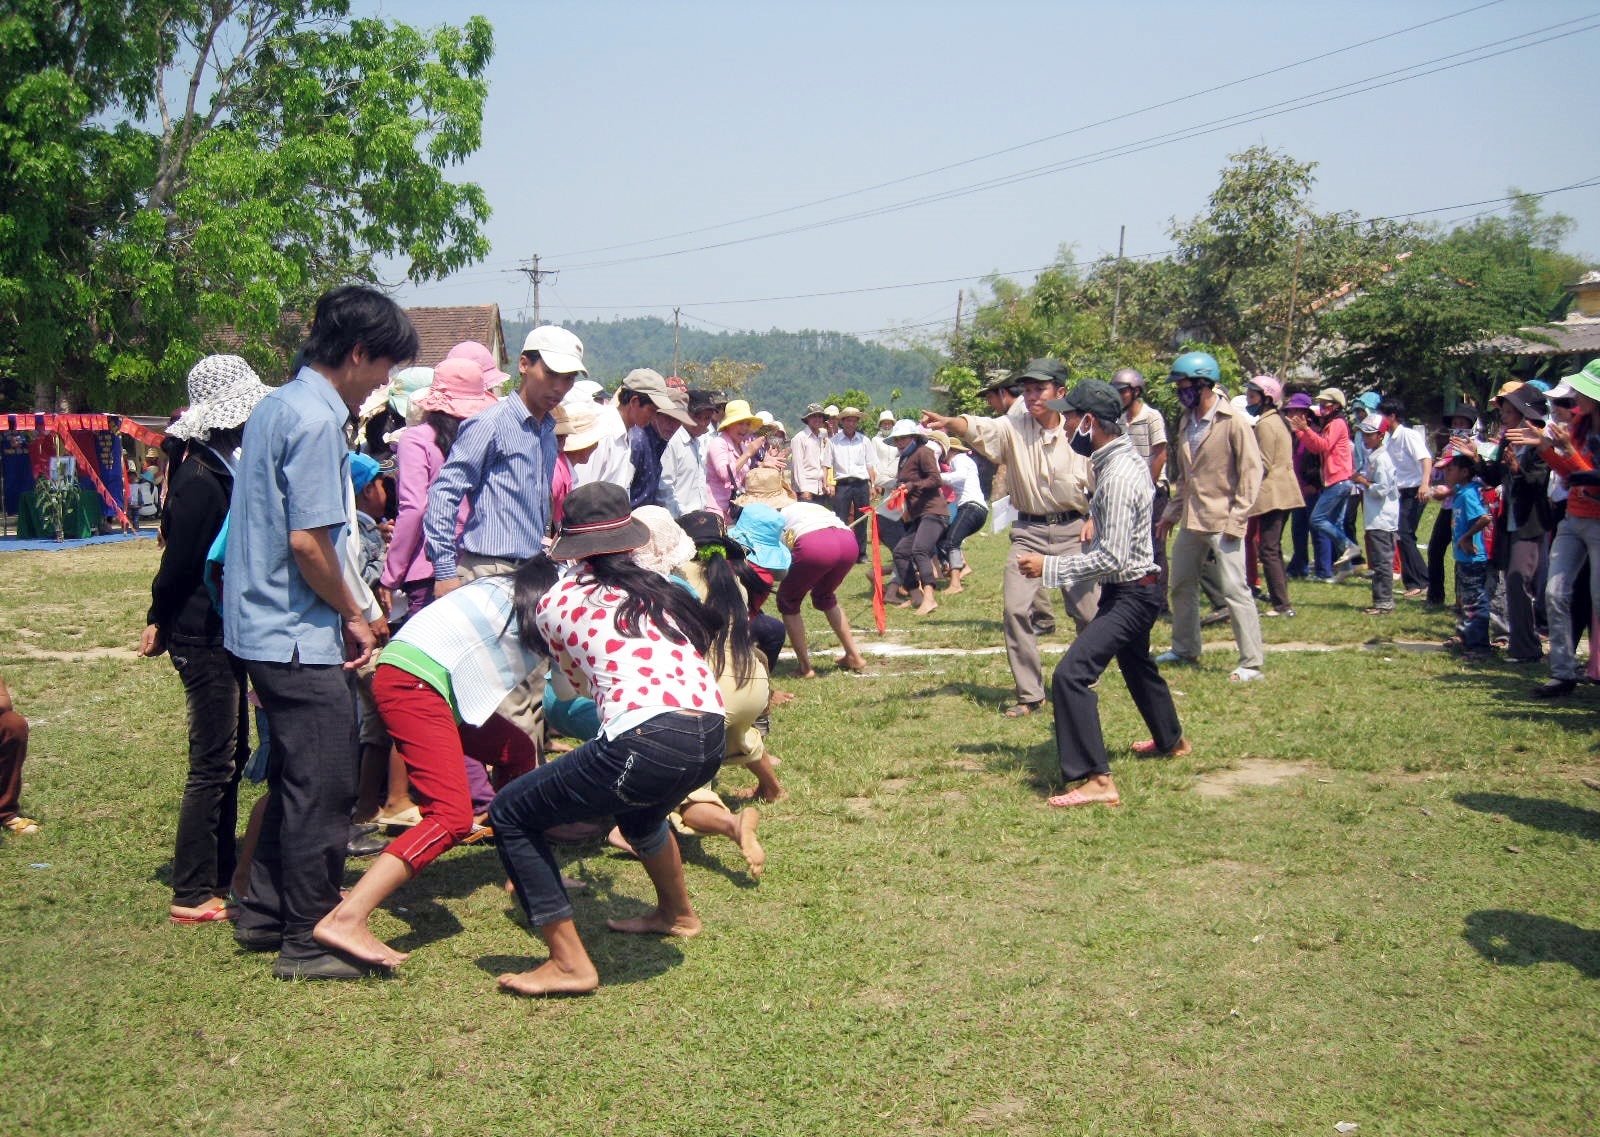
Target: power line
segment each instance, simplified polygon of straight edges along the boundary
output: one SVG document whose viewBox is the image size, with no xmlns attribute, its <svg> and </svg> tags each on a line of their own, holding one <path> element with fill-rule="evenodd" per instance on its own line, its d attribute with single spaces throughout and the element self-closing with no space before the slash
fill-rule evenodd
<svg viewBox="0 0 1600 1137">
<path fill-rule="evenodd" d="M 565 266 L 569 271 L 609 267 L 706 251 L 815 230 L 949 200 L 1123 157 L 1217 132 L 1235 126 L 1257 122 L 1477 63 L 1600 28 L 1600 21 L 1577 29 L 1569 26 L 1600 17 L 1600 11 L 1586 15 L 1335 86 L 1133 142 L 1088 153 L 1062 161 L 915 198 L 790 227 L 683 249 Z M 1539 39 L 1529 39 L 1547 32 L 1556 32 Z"/>
<path fill-rule="evenodd" d="M 1474 6 L 1239 78 L 1114 115 L 1049 135 L 905 176 L 762 213 L 656 237 L 556 254 L 554 258 L 595 254 L 686 237 L 746 223 L 767 219 L 891 187 L 1034 147 L 1275 75 L 1496 6 L 1505 0 L 1489 0 Z"/>
</svg>

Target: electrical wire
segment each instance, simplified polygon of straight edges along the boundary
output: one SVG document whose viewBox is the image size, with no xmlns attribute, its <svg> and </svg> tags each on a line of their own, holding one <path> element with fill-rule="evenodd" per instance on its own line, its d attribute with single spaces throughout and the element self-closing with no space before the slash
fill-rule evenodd
<svg viewBox="0 0 1600 1137">
<path fill-rule="evenodd" d="M 702 252 L 809 231 L 912 209 L 1092 165 L 1244 125 L 1265 120 L 1462 67 L 1600 28 L 1600 21 L 1576 29 L 1569 26 L 1600 17 L 1599 11 L 1587 15 L 1406 66 L 1213 120 L 1042 166 L 915 198 L 790 227 L 682 249 L 563 266 L 563 272 L 603 268 Z M 1555 32 L 1538 39 L 1529 38 Z"/>
<path fill-rule="evenodd" d="M 914 181 L 1013 153 L 1239 86 L 1330 58 L 1499 5 L 1506 0 L 1489 0 L 1474 6 L 1249 75 L 1114 115 L 1039 138 L 901 177 L 770 211 L 662 236 L 554 254 L 551 259 L 607 252 L 686 237 L 783 215 Z"/>
</svg>

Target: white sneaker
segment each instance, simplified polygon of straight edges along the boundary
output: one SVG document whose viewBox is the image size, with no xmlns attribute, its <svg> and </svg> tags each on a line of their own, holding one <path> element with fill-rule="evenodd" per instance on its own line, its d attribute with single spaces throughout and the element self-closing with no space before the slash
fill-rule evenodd
<svg viewBox="0 0 1600 1137">
<path fill-rule="evenodd" d="M 1334 562 L 1335 568 L 1348 564 L 1355 560 L 1361 555 L 1359 549 L 1354 545 L 1346 546 L 1346 548 Z"/>
<path fill-rule="evenodd" d="M 1258 669 L 1240 666 L 1230 673 L 1229 680 L 1242 683 L 1255 681 L 1264 678 L 1264 672 Z"/>
</svg>

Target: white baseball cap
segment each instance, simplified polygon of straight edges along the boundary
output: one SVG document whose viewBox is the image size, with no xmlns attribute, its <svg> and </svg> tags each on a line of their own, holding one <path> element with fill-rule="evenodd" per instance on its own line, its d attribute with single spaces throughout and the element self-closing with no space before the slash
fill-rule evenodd
<svg viewBox="0 0 1600 1137">
<path fill-rule="evenodd" d="M 570 331 L 554 325 L 544 325 L 534 328 L 528 335 L 521 350 L 525 353 L 536 351 L 550 370 L 562 374 L 582 373 L 587 376 L 587 370 L 583 362 L 583 346 L 580 339 Z"/>
</svg>

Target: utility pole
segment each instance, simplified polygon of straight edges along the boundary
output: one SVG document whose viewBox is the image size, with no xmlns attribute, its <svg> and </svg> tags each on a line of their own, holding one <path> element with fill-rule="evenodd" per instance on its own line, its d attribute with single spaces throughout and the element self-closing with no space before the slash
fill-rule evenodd
<svg viewBox="0 0 1600 1137">
<path fill-rule="evenodd" d="M 952 341 L 953 347 L 958 347 L 961 333 L 961 323 L 964 295 L 964 290 L 958 289 L 958 296 L 956 310 L 954 331 Z"/>
<path fill-rule="evenodd" d="M 553 282 L 558 276 L 560 270 L 540 270 L 540 257 L 537 253 L 531 257 L 531 265 L 525 266 L 518 270 L 528 277 L 532 288 L 533 319 L 536 326 L 542 324 L 539 285 L 547 279 Z"/>
<path fill-rule="evenodd" d="M 672 374 L 677 377 L 679 371 L 680 341 L 680 308 L 674 307 L 674 360 Z"/>
<path fill-rule="evenodd" d="M 1301 266 L 1304 230 L 1297 233 L 1296 249 L 1293 272 L 1291 278 L 1291 288 L 1288 311 L 1283 364 L 1278 377 L 1281 382 L 1287 382 L 1287 373 L 1291 357 L 1293 332 L 1297 295 L 1298 276 Z"/>
<path fill-rule="evenodd" d="M 1116 343 L 1118 338 L 1121 292 L 1121 280 L 1125 241 L 1125 224 L 1119 227 L 1119 246 L 1115 270 L 1115 284 L 1113 318 L 1110 337 L 1112 343 Z"/>
</svg>

